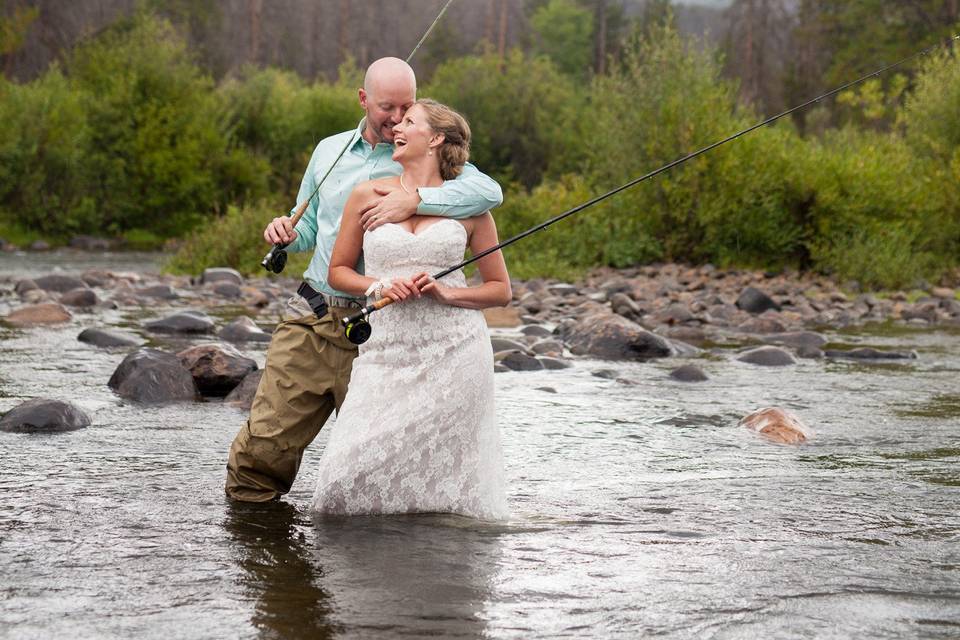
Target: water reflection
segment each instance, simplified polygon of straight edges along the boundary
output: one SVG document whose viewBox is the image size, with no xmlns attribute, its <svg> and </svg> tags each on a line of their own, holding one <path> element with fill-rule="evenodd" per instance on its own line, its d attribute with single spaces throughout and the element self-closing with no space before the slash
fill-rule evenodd
<svg viewBox="0 0 960 640">
<path fill-rule="evenodd" d="M 410 516 L 342 518 L 318 518 L 315 522 L 315 547 L 313 555 L 317 565 L 323 567 L 324 586 L 335 594 L 336 618 L 360 637 L 383 631 L 419 636 L 462 637 L 480 637 L 486 634 L 487 621 L 483 609 L 491 599 L 501 554 L 500 538 L 504 528 L 456 516 L 418 515 Z"/>
<path fill-rule="evenodd" d="M 224 526 L 236 544 L 236 561 L 244 574 L 244 586 L 254 602 L 250 621 L 262 639 L 299 637 L 332 638 L 337 628 L 330 621 L 330 595 L 320 584 L 321 571 L 311 561 L 304 530 L 309 524 L 295 507 L 283 502 L 260 504 L 231 503 L 227 505 Z"/>
</svg>

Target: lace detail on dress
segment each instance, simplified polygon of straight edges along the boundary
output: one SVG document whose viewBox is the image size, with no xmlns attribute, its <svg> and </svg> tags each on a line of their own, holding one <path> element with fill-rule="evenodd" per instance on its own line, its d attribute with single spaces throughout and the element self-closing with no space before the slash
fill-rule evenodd
<svg viewBox="0 0 960 640">
<path fill-rule="evenodd" d="M 484 317 L 479 311 L 439 304 L 431 299 L 422 298 L 388 306 L 370 317 L 373 331 L 354 363 L 348 395 L 342 406 L 321 461 L 312 509 L 329 514 L 374 514 L 420 512 L 450 512 L 487 519 L 507 517 L 501 446 L 493 402 L 493 355 Z M 408 277 L 422 271 L 434 273 L 463 259 L 467 233 L 458 221 L 445 218 L 415 235 L 396 225 L 385 225 L 364 236 L 366 273 L 374 277 Z M 441 279 L 446 286 L 465 287 L 465 277 L 459 270 Z"/>
</svg>

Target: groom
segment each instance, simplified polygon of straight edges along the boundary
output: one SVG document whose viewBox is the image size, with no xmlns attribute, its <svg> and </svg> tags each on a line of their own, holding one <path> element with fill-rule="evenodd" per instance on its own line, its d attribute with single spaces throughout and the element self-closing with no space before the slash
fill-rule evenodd
<svg viewBox="0 0 960 640">
<path fill-rule="evenodd" d="M 320 141 L 309 161 L 296 202 L 307 200 L 331 165 L 335 165 L 295 228 L 287 215 L 273 219 L 264 230 L 267 243 L 288 243 L 288 251 L 314 251 L 297 293 L 288 303 L 284 320 L 277 326 L 269 346 L 265 367 L 248 419 L 235 438 L 229 452 L 225 490 L 228 497 L 245 502 L 263 502 L 277 499 L 290 490 L 304 452 L 335 408 L 339 409 L 345 396 L 357 347 L 345 338 L 340 320 L 355 310 L 354 302 L 365 303 L 328 286 L 327 272 L 344 205 L 353 188 L 362 181 L 399 174 L 401 166 L 393 161 L 393 128 L 416 99 L 416 75 L 408 64 L 398 58 L 382 58 L 369 65 L 358 99 L 366 115 L 357 130 L 340 133 Z M 422 187 L 409 194 L 400 189 L 383 188 L 362 212 L 361 223 L 365 230 L 405 220 L 416 213 L 461 218 L 480 214 L 502 203 L 502 192 L 497 183 L 468 163 L 459 177 L 435 188 Z M 349 141 L 349 146 L 337 162 L 336 158 Z"/>
</svg>

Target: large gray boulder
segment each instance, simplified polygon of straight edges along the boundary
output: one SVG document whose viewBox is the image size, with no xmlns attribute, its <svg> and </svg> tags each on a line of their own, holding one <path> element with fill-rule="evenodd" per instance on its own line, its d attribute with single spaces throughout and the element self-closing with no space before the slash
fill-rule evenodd
<svg viewBox="0 0 960 640">
<path fill-rule="evenodd" d="M 199 398 L 199 393 L 190 371 L 183 367 L 176 355 L 149 348 L 142 348 L 126 356 L 110 378 L 108 385 L 123 398 L 145 403 L 158 403 L 178 401 L 191 401 Z"/>
<path fill-rule="evenodd" d="M 645 359 L 667 357 L 675 354 L 675 350 L 668 340 L 651 332 L 622 316 L 609 313 L 590 315 L 570 325 L 562 325 L 561 332 L 572 353 L 579 355 L 588 355 L 603 359 L 620 360 Z"/>
<path fill-rule="evenodd" d="M 96 346 L 103 347 L 122 347 L 137 346 L 142 343 L 137 339 L 117 331 L 105 329 L 91 328 L 83 330 L 77 337 L 79 341 Z"/>
<path fill-rule="evenodd" d="M 87 414 L 77 407 L 69 403 L 57 400 L 38 398 L 22 403 L 5 414 L 0 420 L 0 431 L 13 432 L 34 432 L 45 433 L 67 431 L 83 428 L 91 424 L 91 419 Z"/>
<path fill-rule="evenodd" d="M 220 329 L 217 335 L 222 339 L 232 342 L 270 342 L 272 335 L 263 331 L 251 318 L 244 316 L 240 316 Z"/>
<path fill-rule="evenodd" d="M 212 344 L 195 345 L 176 354 L 182 366 L 188 370 L 192 375 L 197 387 L 204 396 L 224 397 L 250 373 L 258 368 L 255 361 L 242 355 L 235 347 L 227 344 Z"/>
<path fill-rule="evenodd" d="M 748 287 L 741 292 L 736 302 L 737 307 L 752 314 L 759 314 L 769 309 L 780 310 L 780 306 L 775 301 L 762 291 L 753 287 Z"/>
<path fill-rule="evenodd" d="M 34 278 L 35 285 L 44 290 L 62 293 L 81 287 L 86 287 L 86 283 L 78 277 L 61 274 L 50 274 Z"/>
<path fill-rule="evenodd" d="M 215 325 L 212 319 L 205 313 L 187 310 L 179 312 L 163 318 L 145 323 L 146 328 L 155 332 L 194 334 L 213 333 Z"/>
</svg>

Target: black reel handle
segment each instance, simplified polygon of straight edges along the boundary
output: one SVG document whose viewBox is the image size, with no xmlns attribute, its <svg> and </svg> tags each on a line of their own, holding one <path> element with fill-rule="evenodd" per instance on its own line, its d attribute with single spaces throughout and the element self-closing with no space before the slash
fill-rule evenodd
<svg viewBox="0 0 960 640">
<path fill-rule="evenodd" d="M 278 274 L 283 271 L 287 263 L 288 255 L 285 249 L 288 245 L 281 243 L 276 243 L 264 257 L 261 262 L 261 266 L 268 271 Z"/>
<path fill-rule="evenodd" d="M 363 307 L 355 313 L 341 319 L 341 323 L 345 331 L 345 335 L 350 342 L 358 345 L 362 344 L 368 340 L 372 332 L 372 328 L 368 321 L 369 314 L 393 303 L 393 300 L 389 298 L 383 298 L 371 304 Z"/>
</svg>

